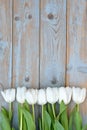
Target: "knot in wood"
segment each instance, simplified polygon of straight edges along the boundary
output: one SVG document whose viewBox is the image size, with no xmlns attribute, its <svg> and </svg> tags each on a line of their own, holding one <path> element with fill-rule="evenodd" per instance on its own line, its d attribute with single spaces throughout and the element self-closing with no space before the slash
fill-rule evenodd
<svg viewBox="0 0 87 130">
<path fill-rule="evenodd" d="M 48 19 L 52 20 L 53 18 L 54 20 L 54 15 L 51 13 L 48 14 Z"/>
<path fill-rule="evenodd" d="M 20 17 L 19 16 L 15 16 L 15 21 L 19 21 L 20 19 Z"/>
<path fill-rule="evenodd" d="M 28 82 L 29 82 L 29 76 L 25 76 L 25 81 Z"/>
<path fill-rule="evenodd" d="M 32 19 L 32 15 L 30 13 L 28 16 L 28 19 Z"/>
<path fill-rule="evenodd" d="M 25 18 L 30 19 L 32 19 L 32 15 L 31 14 L 30 15 L 28 11 L 25 15 Z"/>
<path fill-rule="evenodd" d="M 57 84 L 57 82 L 58 82 L 56 78 L 52 78 L 54 79 L 50 82 L 53 84 Z"/>
</svg>

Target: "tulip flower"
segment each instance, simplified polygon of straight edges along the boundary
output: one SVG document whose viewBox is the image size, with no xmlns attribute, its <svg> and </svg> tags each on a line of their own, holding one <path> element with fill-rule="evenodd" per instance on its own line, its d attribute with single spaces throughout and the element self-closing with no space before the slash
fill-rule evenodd
<svg viewBox="0 0 87 130">
<path fill-rule="evenodd" d="M 31 105 L 37 103 L 37 99 L 38 93 L 37 89 L 30 89 L 26 91 L 26 98 L 27 102 Z"/>
<path fill-rule="evenodd" d="M 3 91 L 1 91 L 1 94 L 6 102 L 9 103 L 9 119 L 11 122 L 12 114 L 12 104 L 11 104 L 15 99 L 15 89 L 11 88 L 13 89 L 7 89 Z"/>
<path fill-rule="evenodd" d="M 82 124 L 82 120 L 81 115 L 79 109 L 79 104 L 84 102 L 84 101 L 86 97 L 86 88 L 81 88 L 83 89 L 74 87 L 72 89 L 72 99 L 76 104 L 72 111 L 73 111 L 70 117 L 70 118 L 74 119 L 70 122 L 70 128 L 68 129 L 71 129 L 74 123 L 75 125 L 75 129 L 78 130 L 85 129 L 81 127 L 83 127 Z M 87 125 L 86 124 L 85 130 L 87 129 Z"/>
<path fill-rule="evenodd" d="M 69 87 L 64 88 L 66 87 L 60 87 L 59 90 L 59 103 L 61 103 L 63 101 L 66 105 L 70 103 L 69 102 L 71 101 L 72 92 L 72 89 Z"/>
<path fill-rule="evenodd" d="M 59 113 L 58 118 L 60 121 L 65 130 L 68 130 L 68 118 L 67 107 L 67 103 L 68 105 L 71 100 L 72 93 L 72 89 L 69 87 L 60 87 L 59 90 L 59 99 L 60 109 Z M 65 119 L 65 123 L 64 121 Z"/>
<path fill-rule="evenodd" d="M 38 94 L 37 103 L 40 105 L 45 105 L 47 103 L 46 94 L 46 90 L 44 89 L 40 89 L 39 91 L 38 89 Z"/>
<path fill-rule="evenodd" d="M 59 95 L 58 88 L 52 88 L 48 87 L 46 90 L 47 103 L 48 102 L 52 104 L 56 103 L 58 101 Z"/>
<path fill-rule="evenodd" d="M 7 89 L 3 91 L 1 91 L 1 94 L 6 102 L 10 103 L 14 101 L 15 99 L 15 89 L 11 88 L 13 89 Z"/>
<path fill-rule="evenodd" d="M 59 93 L 58 88 L 52 88 L 48 87 L 46 90 L 46 92 L 47 102 L 52 104 L 52 107 L 54 118 L 56 117 L 54 106 L 54 102 L 55 104 L 57 102 L 59 97 Z"/>
<path fill-rule="evenodd" d="M 77 104 L 83 103 L 86 97 L 86 88 L 82 88 L 81 90 L 81 88 L 77 88 L 73 87 L 72 90 L 72 100 Z"/>
<path fill-rule="evenodd" d="M 16 99 L 20 104 L 21 102 L 21 108 L 22 106 L 25 101 L 26 89 L 26 87 L 18 87 L 17 90 Z M 21 109 L 20 116 L 20 128 L 18 129 L 22 130 L 23 126 L 22 121 L 23 113 L 22 115 L 22 111 Z"/>
<path fill-rule="evenodd" d="M 26 87 L 21 87 L 23 88 L 19 87 L 17 89 L 16 99 L 19 103 L 23 104 L 25 101 L 26 89 Z"/>
<path fill-rule="evenodd" d="M 35 120 L 35 115 L 34 104 L 37 103 L 38 90 L 36 89 L 28 89 L 26 92 L 26 101 L 31 105 L 32 105 L 33 116 L 34 122 Z"/>
<path fill-rule="evenodd" d="M 46 90 L 44 89 L 40 89 L 39 91 L 38 89 L 38 94 L 37 103 L 42 106 L 42 129 L 44 130 L 43 122 L 44 118 L 43 120 L 44 117 L 43 115 L 44 111 L 43 113 L 44 109 L 43 111 L 44 106 L 47 102 L 46 95 Z"/>
</svg>

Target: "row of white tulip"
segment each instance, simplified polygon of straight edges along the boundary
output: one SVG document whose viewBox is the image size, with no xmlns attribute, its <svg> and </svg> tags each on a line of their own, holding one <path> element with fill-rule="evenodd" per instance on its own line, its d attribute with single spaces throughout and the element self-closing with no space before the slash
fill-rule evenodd
<svg viewBox="0 0 87 130">
<path fill-rule="evenodd" d="M 34 104 L 38 103 L 36 104 L 43 105 L 47 103 L 47 102 L 52 104 L 57 103 L 55 102 L 61 103 L 62 100 L 65 104 L 69 104 L 71 100 L 72 99 L 76 104 L 80 104 L 80 103 L 84 102 L 84 101 L 86 97 L 86 88 L 81 88 L 83 89 L 79 88 L 73 87 L 72 88 L 68 87 L 65 88 L 65 87 L 56 88 L 55 86 L 55 88 L 47 87 L 47 89 L 39 89 L 41 90 L 33 89 L 26 89 L 26 87 L 18 87 L 17 90 L 12 88 L 13 89 L 7 89 L 3 91 L 1 91 L 1 95 L 2 95 L 6 102 L 10 103 L 14 101 L 15 101 L 15 98 L 19 103 L 23 104 L 25 101 L 26 100 L 30 105 Z"/>
</svg>

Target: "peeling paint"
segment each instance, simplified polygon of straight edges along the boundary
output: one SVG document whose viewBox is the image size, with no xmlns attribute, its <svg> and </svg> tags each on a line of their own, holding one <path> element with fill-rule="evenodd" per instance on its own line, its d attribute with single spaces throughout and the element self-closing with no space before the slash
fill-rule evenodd
<svg viewBox="0 0 87 130">
<path fill-rule="evenodd" d="M 20 70 L 20 66 L 21 54 L 21 37 L 22 39 L 21 35 L 23 34 L 19 33 L 18 38 L 18 43 L 16 47 L 15 48 L 15 57 L 16 65 L 15 63 L 16 71 L 16 82 L 15 80 L 16 84 L 17 86 L 19 83 L 19 76 L 20 72 L 19 74 Z"/>
<path fill-rule="evenodd" d="M 11 86 L 12 78 L 12 43 L 10 43 L 10 46 L 9 53 L 10 51 L 9 56 L 9 60 L 8 73 L 8 82 L 9 86 Z"/>
<path fill-rule="evenodd" d="M 3 60 L 6 52 L 6 50 L 8 47 L 8 42 L 6 41 L 2 41 L 1 39 L 0 44 L 0 60 Z"/>
<path fill-rule="evenodd" d="M 87 73 L 87 65 L 86 67 L 84 66 L 80 66 L 77 68 L 78 72 L 85 73 Z"/>
</svg>

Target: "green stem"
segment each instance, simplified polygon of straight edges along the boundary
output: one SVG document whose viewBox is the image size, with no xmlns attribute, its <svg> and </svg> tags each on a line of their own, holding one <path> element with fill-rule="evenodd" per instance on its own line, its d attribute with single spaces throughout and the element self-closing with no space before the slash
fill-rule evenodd
<svg viewBox="0 0 87 130">
<path fill-rule="evenodd" d="M 34 104 L 32 104 L 32 109 L 33 119 L 35 123 L 35 115 Z"/>
<path fill-rule="evenodd" d="M 42 130 L 44 130 L 44 119 L 43 115 L 44 111 L 44 106 L 42 104 Z"/>
<path fill-rule="evenodd" d="M 22 130 L 22 110 L 21 108 L 20 119 L 20 130 Z"/>
<path fill-rule="evenodd" d="M 52 105 L 52 109 L 54 117 L 55 119 L 56 117 L 54 105 L 53 103 Z"/>
<path fill-rule="evenodd" d="M 79 113 L 79 104 L 77 104 L 77 110 Z"/>
<path fill-rule="evenodd" d="M 12 114 L 12 105 L 13 104 L 9 103 L 9 119 L 11 122 Z"/>
</svg>

